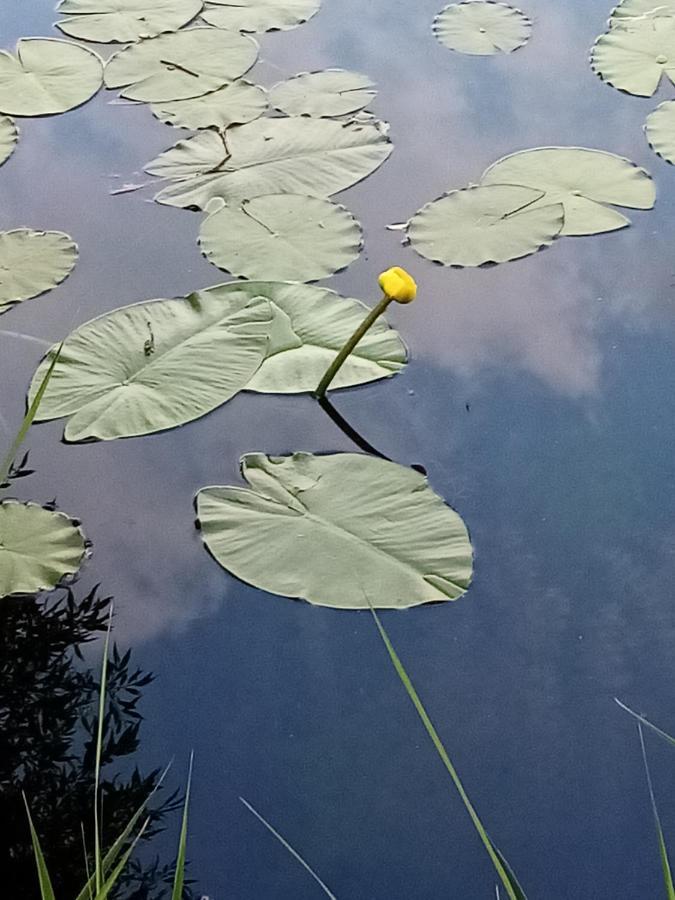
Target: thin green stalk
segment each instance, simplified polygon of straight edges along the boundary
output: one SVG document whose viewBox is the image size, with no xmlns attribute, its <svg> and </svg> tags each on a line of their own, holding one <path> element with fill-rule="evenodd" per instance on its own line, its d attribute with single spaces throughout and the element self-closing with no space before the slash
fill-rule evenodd
<svg viewBox="0 0 675 900">
<path fill-rule="evenodd" d="M 480 819 L 467 794 L 456 770 L 430 718 L 390 640 L 388 635 L 377 614 L 371 605 L 371 612 L 397 674 L 410 698 L 435 748 L 450 776 L 460 796 L 478 834 L 506 891 L 509 900 L 522 900 L 525 896 L 510 876 L 500 858 L 500 854 L 493 845 Z"/>
<path fill-rule="evenodd" d="M 673 746 L 675 746 L 675 738 L 674 738 L 653 724 L 648 720 L 634 711 L 622 702 L 616 698 L 614 699 L 618 706 L 635 718 L 638 722 L 651 730 Z"/>
<path fill-rule="evenodd" d="M 172 900 L 182 900 L 183 896 L 184 876 L 186 855 L 189 802 L 190 796 L 192 776 L 194 752 L 191 752 L 190 759 L 188 777 L 184 802 L 184 806 L 177 859 L 172 894 Z"/>
<path fill-rule="evenodd" d="M 316 399 L 323 398 L 330 384 L 346 360 L 377 319 L 383 314 L 394 298 L 384 295 L 377 305 L 371 310 L 361 324 L 347 341 L 325 373 L 314 393 Z"/>
<path fill-rule="evenodd" d="M 101 834 L 99 816 L 100 778 L 106 695 L 109 646 L 113 615 L 113 607 L 112 602 L 109 609 L 109 621 L 105 639 L 101 673 L 101 680 L 99 694 L 98 723 L 95 753 L 94 804 L 94 832 L 95 889 L 97 898 L 100 893 L 102 885 Z"/>
<path fill-rule="evenodd" d="M 638 729 L 643 759 L 656 831 L 659 849 L 659 853 L 667 896 L 668 900 L 675 900 L 675 889 L 662 827 L 656 803 L 650 771 L 647 758 L 642 725 L 638 723 Z"/>
<path fill-rule="evenodd" d="M 335 896 L 317 874 L 300 855 L 266 819 L 249 803 L 243 797 L 239 797 L 242 803 L 270 832 L 282 845 L 303 867 L 320 886 L 326 895 L 333 900 L 338 900 Z"/>
<path fill-rule="evenodd" d="M 111 873 L 103 883 L 101 887 L 97 892 L 95 900 L 107 900 L 108 896 L 115 886 L 119 878 L 136 846 L 151 821 L 147 818 L 133 841 Z"/>
<path fill-rule="evenodd" d="M 0 486 L 5 484 L 16 456 L 37 414 L 40 405 L 62 350 L 63 342 L 58 347 L 46 372 L 35 396 L 27 411 L 17 434 L 11 446 L 0 467 Z"/>
<path fill-rule="evenodd" d="M 34 854 L 38 875 L 40 891 L 42 900 L 55 900 L 54 891 L 41 847 L 38 835 L 34 827 L 27 799 L 24 793 L 23 794 L 30 830 Z"/>
</svg>

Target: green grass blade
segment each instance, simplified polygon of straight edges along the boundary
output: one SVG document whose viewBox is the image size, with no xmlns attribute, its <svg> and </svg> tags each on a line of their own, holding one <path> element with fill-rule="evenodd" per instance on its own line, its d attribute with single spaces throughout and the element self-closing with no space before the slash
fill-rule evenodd
<svg viewBox="0 0 675 900">
<path fill-rule="evenodd" d="M 0 467 L 0 486 L 6 482 L 13 463 L 24 440 L 36 416 L 43 397 L 61 353 L 63 345 L 61 342 L 56 351 L 34 398 L 24 417 L 23 421 L 11 446 Z"/>
<path fill-rule="evenodd" d="M 642 725 L 638 723 L 638 728 L 643 759 L 647 781 L 659 848 L 659 852 L 666 891 L 667 900 L 675 900 L 675 888 L 674 884 L 660 818 L 656 803 L 650 771 L 647 758 Z"/>
<path fill-rule="evenodd" d="M 42 900 L 55 900 L 55 896 L 51 881 L 41 847 L 38 835 L 34 827 L 27 799 L 24 793 L 23 794 L 30 830 L 34 854 L 38 875 L 41 896 Z"/>
<path fill-rule="evenodd" d="M 191 789 L 193 764 L 194 753 L 192 752 L 190 758 L 188 777 L 184 803 L 183 813 L 176 866 L 172 894 L 172 900 L 182 900 L 183 896 L 184 876 L 186 857 L 187 835 L 190 793 Z"/>
<path fill-rule="evenodd" d="M 103 883 L 101 887 L 96 893 L 95 900 L 107 900 L 108 896 L 115 886 L 138 842 L 149 824 L 150 820 L 146 819 L 138 834 L 135 838 L 118 863 Z"/>
<path fill-rule="evenodd" d="M 317 874 L 300 855 L 266 819 L 247 801 L 243 797 L 239 797 L 242 803 L 270 832 L 282 845 L 304 868 L 320 886 L 326 895 L 333 900 L 338 900 L 335 896 Z"/>
<path fill-rule="evenodd" d="M 377 614 L 371 605 L 371 612 L 396 672 L 411 700 L 435 748 L 451 778 L 460 796 L 476 830 L 491 860 L 499 878 L 510 900 L 522 900 L 525 896 L 520 888 L 520 894 L 514 886 L 513 882 L 502 862 L 466 792 L 457 772 L 430 718 L 390 640 L 388 635 Z"/>
<path fill-rule="evenodd" d="M 615 697 L 615 701 L 618 705 L 621 708 L 635 718 L 637 722 L 651 730 L 673 746 L 675 746 L 675 738 L 674 738 L 653 724 L 648 720 L 634 711 Z"/>
<path fill-rule="evenodd" d="M 111 603 L 109 609 L 109 618 L 104 645 L 99 696 L 99 704 L 95 756 L 94 799 L 94 843 L 95 883 L 97 900 L 102 887 L 103 876 L 101 854 L 101 826 L 99 812 L 100 788 L 100 777 L 103 735 L 106 696 L 109 647 L 113 616 L 113 604 Z"/>
<path fill-rule="evenodd" d="M 527 900 L 526 895 L 510 865 L 499 849 L 493 843 L 492 845 L 504 869 L 511 884 L 511 886 L 518 900 Z M 497 891 L 499 888 L 497 884 Z"/>
</svg>

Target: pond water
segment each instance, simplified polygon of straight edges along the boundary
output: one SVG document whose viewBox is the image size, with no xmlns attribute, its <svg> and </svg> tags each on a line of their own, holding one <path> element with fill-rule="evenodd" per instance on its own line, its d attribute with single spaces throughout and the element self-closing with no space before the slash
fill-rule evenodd
<svg viewBox="0 0 675 900">
<path fill-rule="evenodd" d="M 613 701 L 617 696 L 671 732 L 675 729 L 675 359 L 675 172 L 649 149 L 641 126 L 660 98 L 627 97 L 603 84 L 588 67 L 588 49 L 605 27 L 610 0 L 526 0 L 535 31 L 527 47 L 510 56 L 486 59 L 447 52 L 429 30 L 439 0 L 325 0 L 320 14 L 300 29 L 261 37 L 261 60 L 250 77 L 266 86 L 295 73 L 338 66 L 366 73 L 379 85 L 374 111 L 390 124 L 395 153 L 374 175 L 338 197 L 364 225 L 367 246 L 359 260 L 327 284 L 371 303 L 377 296 L 377 273 L 391 265 L 405 265 L 419 282 L 419 300 L 389 315 L 413 352 L 407 371 L 390 381 L 334 394 L 335 406 L 366 439 L 395 461 L 424 465 L 432 485 L 467 521 L 476 552 L 475 582 L 461 601 L 382 615 L 385 623 L 487 827 L 532 898 L 647 898 L 664 892 L 635 723 Z M 156 681 L 143 691 L 140 748 L 134 759 L 144 772 L 174 759 L 171 787 L 183 785 L 190 751 L 196 753 L 188 855 L 196 895 L 213 899 L 318 898 L 321 889 L 238 801 L 243 795 L 301 852 L 341 900 L 494 897 L 494 871 L 386 656 L 370 615 L 317 608 L 257 591 L 231 578 L 205 553 L 194 524 L 193 496 L 205 484 L 239 484 L 238 461 L 243 452 L 352 451 L 355 447 L 309 396 L 278 397 L 243 393 L 204 419 L 150 438 L 77 445 L 62 444 L 63 421 L 34 426 L 27 443 L 35 474 L 12 485 L 19 499 L 51 500 L 81 519 L 94 548 L 75 588 L 78 597 L 96 584 L 115 597 L 115 638 Z M 66 230 L 79 243 L 81 256 L 74 274 L 48 297 L 22 304 L 3 317 L 0 351 L 5 442 L 21 421 L 26 388 L 45 347 L 95 315 L 144 298 L 177 296 L 228 279 L 201 256 L 195 241 L 201 215 L 150 203 L 152 190 L 110 195 L 123 182 L 143 181 L 141 167 L 180 136 L 141 106 L 113 105 L 106 91 L 81 108 L 54 118 L 24 120 L 19 148 L 0 174 L 0 226 Z M 648 168 L 657 183 L 658 205 L 650 212 L 632 212 L 630 229 L 560 244 L 526 259 L 485 270 L 445 270 L 421 259 L 384 226 L 405 220 L 425 202 L 473 181 L 499 156 L 528 147 L 568 144 L 610 150 Z M 7 48 L 20 36 L 52 34 L 52 0 L 5 0 L 0 9 L 0 33 Z M 675 755 L 657 739 L 647 741 L 666 834 L 675 835 Z M 177 813 L 145 852 L 171 859 L 178 831 Z M 33 896 L 27 884 L 12 897 Z M 87 654 L 96 664 L 99 642 Z"/>
</svg>

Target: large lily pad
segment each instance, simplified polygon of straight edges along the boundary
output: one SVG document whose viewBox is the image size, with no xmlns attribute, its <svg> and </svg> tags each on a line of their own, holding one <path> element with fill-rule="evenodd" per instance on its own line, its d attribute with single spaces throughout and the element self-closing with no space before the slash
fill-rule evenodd
<svg viewBox="0 0 675 900">
<path fill-rule="evenodd" d="M 0 313 L 10 305 L 39 295 L 54 288 L 68 276 L 74 268 L 78 255 L 77 246 L 66 233 L 52 231 L 44 232 L 27 229 L 19 229 L 0 233 Z"/>
<path fill-rule="evenodd" d="M 166 102 L 159 104 L 151 104 L 151 111 L 159 120 L 172 126 L 192 130 L 215 128 L 223 130 L 235 124 L 243 124 L 253 121 L 263 115 L 268 110 L 268 100 L 266 91 L 262 88 L 244 81 L 235 81 L 215 91 L 196 98 Z"/>
<path fill-rule="evenodd" d="M 320 6 L 320 0 L 210 0 L 201 16 L 213 26 L 235 31 L 252 32 L 263 32 L 275 30 L 288 30 L 306 22 L 317 12 Z"/>
<path fill-rule="evenodd" d="M 321 71 L 299 74 L 273 87 L 270 93 L 270 99 L 273 107 L 290 115 L 303 115 L 319 117 L 338 117 L 363 110 L 376 96 L 373 83 L 368 77 L 354 72 L 338 69 L 330 69 Z"/>
<path fill-rule="evenodd" d="M 245 386 L 247 390 L 264 393 L 300 393 L 313 391 L 340 349 L 370 311 L 362 302 L 341 296 L 330 290 L 309 285 L 272 282 L 235 282 L 215 286 L 203 292 L 224 303 L 233 295 L 247 299 L 264 298 L 270 305 L 273 317 L 266 356 L 262 364 Z M 371 382 L 394 375 L 404 367 L 407 356 L 406 349 L 398 334 L 380 317 L 348 358 L 330 385 L 333 390 Z"/>
<path fill-rule="evenodd" d="M 598 38 L 592 52 L 591 61 L 593 71 L 603 80 L 618 89 L 637 96 L 652 96 L 658 88 L 664 76 L 675 83 L 675 17 L 629 18 L 619 20 L 609 31 Z"/>
<path fill-rule="evenodd" d="M 675 0 L 622 0 L 612 13 L 610 25 L 625 18 L 645 17 L 650 18 L 655 18 L 671 16 L 675 16 Z"/>
<path fill-rule="evenodd" d="M 530 36 L 532 23 L 521 11 L 506 4 L 492 0 L 467 0 L 467 2 L 452 4 L 444 8 L 434 21 L 433 30 L 436 37 L 443 45 L 452 50 L 473 55 L 491 55 L 511 52 L 525 44 Z"/>
<path fill-rule="evenodd" d="M 102 84 L 103 64 L 99 56 L 89 49 L 68 41 L 55 39 L 25 38 L 18 42 L 15 55 L 4 50 L 0 51 L 0 112 L 18 116 L 37 116 L 58 114 L 81 105 L 97 93 Z"/>
<path fill-rule="evenodd" d="M 212 263 L 234 275 L 249 278 L 306 282 L 325 278 L 346 267 L 358 256 L 362 246 L 361 227 L 344 207 L 326 200 L 306 196 L 287 194 L 262 195 L 239 205 L 226 205 L 206 218 L 201 227 L 199 239 L 203 253 Z"/>
<path fill-rule="evenodd" d="M 658 155 L 671 164 L 675 164 L 675 101 L 666 101 L 661 104 L 648 116 L 645 127 L 645 131 L 650 145 Z"/>
<path fill-rule="evenodd" d="M 469 587 L 472 571 L 472 549 L 464 521 L 431 489 L 423 475 L 395 463 L 357 454 L 334 454 L 323 457 L 299 452 L 289 457 L 269 457 L 255 452 L 242 457 L 242 474 L 250 487 L 204 487 L 197 496 L 197 511 L 206 547 L 221 565 L 243 581 L 273 593 L 339 609 L 406 608 L 425 603 L 458 599 Z"/>
<path fill-rule="evenodd" d="M 204 208 L 213 197 L 220 197 L 227 202 L 236 202 L 270 193 L 289 193 L 328 197 L 357 183 L 377 169 L 390 156 L 392 145 L 379 124 L 334 121 L 301 117 L 264 119 L 228 129 L 222 140 L 216 133 L 201 133 L 169 150 L 146 168 L 150 173 L 183 180 L 160 191 L 155 199 L 160 203 L 173 206 Z"/>
<path fill-rule="evenodd" d="M 609 206 L 614 205 L 638 209 L 651 209 L 655 201 L 655 187 L 650 175 L 627 159 L 603 151 L 571 147 L 549 147 L 521 151 L 499 160 L 486 170 L 481 180 L 481 184 L 506 184 L 526 186 L 544 192 L 543 197 L 530 207 L 562 203 L 565 211 L 565 220 L 561 235 L 587 235 L 615 230 L 631 224 L 628 218 Z"/>
<path fill-rule="evenodd" d="M 195 18 L 202 9 L 202 0 L 61 0 L 57 10 L 68 17 L 55 22 L 56 27 L 66 34 L 77 39 L 106 43 L 130 43 L 166 32 L 174 32 Z"/>
<path fill-rule="evenodd" d="M 10 117 L 4 116 L 0 116 L 0 165 L 7 161 L 14 151 L 18 140 L 18 130 L 14 122 Z"/>
<path fill-rule="evenodd" d="M 24 594 L 31 594 L 55 588 L 66 576 L 73 575 L 79 570 L 87 549 L 86 541 L 77 523 L 61 513 L 49 510 L 32 503 L 26 504 L 10 500 L 0 502 L 0 597 Z"/>
<path fill-rule="evenodd" d="M 129 99 L 147 102 L 161 102 L 194 98 L 218 89 L 227 83 L 236 80 L 252 67 L 257 58 L 258 50 L 256 43 L 246 36 L 208 27 L 194 27 L 172 34 L 161 35 L 132 45 L 113 55 L 105 67 L 105 83 L 108 88 L 123 88 L 121 95 Z"/>
<path fill-rule="evenodd" d="M 534 204 L 544 196 L 542 191 L 509 184 L 500 185 L 474 186 L 453 192 L 423 207 L 408 224 L 408 235 L 414 249 L 424 257 L 445 265 L 464 266 L 477 266 L 487 263 L 499 263 L 523 257 L 551 244 L 562 228 L 564 219 L 563 208 L 560 202 L 538 208 Z"/>
<path fill-rule="evenodd" d="M 217 297 L 204 291 L 180 299 L 148 301 L 117 309 L 80 326 L 67 337 L 36 416 L 38 421 L 70 416 L 65 429 L 65 440 L 110 439 L 147 434 L 185 424 L 223 404 L 246 385 L 262 362 L 266 352 L 271 319 L 270 307 L 266 300 L 235 293 Z M 49 353 L 38 369 L 31 384 L 29 400 L 33 398 L 51 361 Z"/>
</svg>

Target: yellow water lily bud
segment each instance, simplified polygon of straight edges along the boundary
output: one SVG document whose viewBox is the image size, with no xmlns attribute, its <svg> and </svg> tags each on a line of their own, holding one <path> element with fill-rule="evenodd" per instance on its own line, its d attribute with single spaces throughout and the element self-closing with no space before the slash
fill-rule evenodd
<svg viewBox="0 0 675 900">
<path fill-rule="evenodd" d="M 399 303 L 410 303 L 416 298 L 417 290 L 417 286 L 415 281 L 409 273 L 400 267 L 392 267 L 381 274 L 378 279 L 379 284 L 385 295 Z"/>
</svg>

